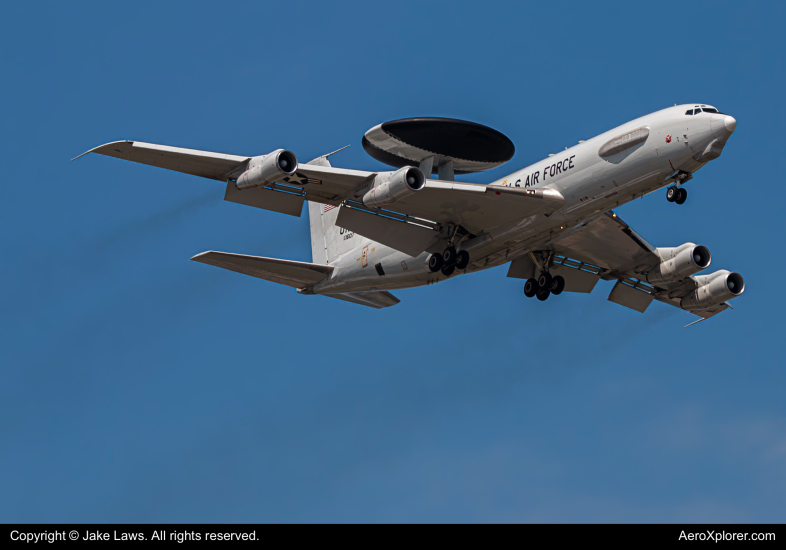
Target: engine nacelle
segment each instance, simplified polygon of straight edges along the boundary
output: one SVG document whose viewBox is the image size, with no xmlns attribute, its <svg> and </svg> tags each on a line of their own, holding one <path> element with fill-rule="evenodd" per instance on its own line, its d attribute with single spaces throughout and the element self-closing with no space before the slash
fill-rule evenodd
<svg viewBox="0 0 786 550">
<path fill-rule="evenodd" d="M 673 282 L 706 269 L 711 264 L 711 254 L 706 247 L 692 243 L 687 243 L 677 248 L 658 248 L 657 251 L 662 261 L 646 275 L 646 281 L 653 284 Z"/>
<path fill-rule="evenodd" d="M 379 173 L 375 178 L 370 190 L 365 193 L 362 197 L 363 204 L 368 207 L 378 207 L 393 203 L 410 194 L 425 188 L 426 180 L 424 173 L 418 168 L 411 167 L 404 167 L 394 172 Z"/>
<path fill-rule="evenodd" d="M 702 285 L 698 288 L 690 293 L 681 300 L 680 305 L 683 309 L 689 310 L 696 309 L 705 309 L 719 304 L 742 294 L 745 288 L 745 283 L 743 278 L 740 274 L 725 270 L 721 270 L 709 275 L 695 278 L 696 282 Z"/>
<path fill-rule="evenodd" d="M 278 181 L 287 176 L 291 176 L 297 170 L 298 164 L 296 156 L 290 151 L 279 149 L 267 155 L 258 156 L 251 159 L 246 170 L 236 179 L 236 187 L 241 190 L 265 186 Z"/>
</svg>

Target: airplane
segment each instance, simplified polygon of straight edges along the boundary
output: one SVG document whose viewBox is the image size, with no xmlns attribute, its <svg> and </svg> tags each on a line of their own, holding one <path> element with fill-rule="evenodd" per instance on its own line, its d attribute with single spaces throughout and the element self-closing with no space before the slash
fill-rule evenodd
<svg viewBox="0 0 786 550">
<path fill-rule="evenodd" d="M 296 288 L 300 294 L 325 296 L 379 309 L 400 303 L 390 291 L 418 287 L 509 263 L 507 276 L 524 280 L 524 295 L 542 301 L 565 292 L 591 293 L 599 279 L 616 281 L 608 300 L 642 313 L 655 300 L 683 309 L 705 320 L 729 308 L 728 301 L 742 294 L 746 284 L 740 274 L 726 270 L 700 275 L 712 262 L 708 247 L 688 242 L 676 247 L 654 247 L 622 220 L 612 209 L 665 187 L 667 201 L 682 205 L 688 196 L 684 185 L 706 164 L 718 158 L 736 128 L 736 119 L 707 104 L 680 104 L 640 117 L 488 184 L 455 181 L 456 174 L 472 174 L 500 166 L 511 159 L 516 149 L 508 137 L 484 125 L 455 119 L 427 117 L 399 119 L 377 125 L 363 135 L 362 146 L 371 156 L 395 169 L 375 172 L 333 167 L 328 159 L 342 148 L 301 165 L 293 152 L 281 149 L 259 156 L 232 155 L 127 140 L 107 143 L 75 157 L 96 153 L 225 182 L 227 201 L 299 217 L 306 201 L 310 220 L 312 263 L 213 251 L 197 254 L 191 260 Z"/>
</svg>

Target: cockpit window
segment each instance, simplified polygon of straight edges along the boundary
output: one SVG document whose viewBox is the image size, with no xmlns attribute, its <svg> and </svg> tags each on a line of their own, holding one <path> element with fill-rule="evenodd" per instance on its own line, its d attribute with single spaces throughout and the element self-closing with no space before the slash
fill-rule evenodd
<svg viewBox="0 0 786 550">
<path fill-rule="evenodd" d="M 694 110 L 694 114 L 698 114 L 702 112 L 702 109 L 700 108 L 698 108 Z"/>
<path fill-rule="evenodd" d="M 704 112 L 713 113 L 719 113 L 718 109 L 706 107 L 704 109 Z"/>
<path fill-rule="evenodd" d="M 687 111 L 686 111 L 685 115 L 693 115 L 693 110 L 691 109 Z"/>
</svg>

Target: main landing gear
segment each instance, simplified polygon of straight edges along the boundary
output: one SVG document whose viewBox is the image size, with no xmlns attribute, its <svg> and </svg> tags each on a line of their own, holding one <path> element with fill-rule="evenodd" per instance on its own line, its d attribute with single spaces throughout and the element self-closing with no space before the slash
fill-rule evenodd
<svg viewBox="0 0 786 550">
<path fill-rule="evenodd" d="M 428 263 L 430 271 L 433 272 L 441 271 L 444 276 L 448 277 L 454 273 L 455 269 L 463 270 L 468 266 L 470 258 L 468 252 L 464 250 L 458 251 L 452 246 L 448 246 L 442 254 L 432 254 Z"/>
<path fill-rule="evenodd" d="M 668 202 L 674 202 L 681 205 L 686 201 L 687 197 L 687 191 L 683 188 L 679 188 L 675 186 L 667 188 L 667 198 Z"/>
<path fill-rule="evenodd" d="M 524 292 L 525 296 L 530 297 L 536 296 L 539 301 L 544 301 L 548 298 L 550 294 L 559 295 L 564 289 L 565 283 L 564 278 L 558 275 L 553 277 L 547 272 L 541 272 L 537 279 L 528 279 L 524 286 Z"/>
</svg>

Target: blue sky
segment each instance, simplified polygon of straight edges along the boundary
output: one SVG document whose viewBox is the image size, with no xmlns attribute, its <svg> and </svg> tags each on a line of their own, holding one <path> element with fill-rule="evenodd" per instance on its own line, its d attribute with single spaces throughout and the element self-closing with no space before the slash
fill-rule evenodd
<svg viewBox="0 0 786 550">
<path fill-rule="evenodd" d="M 0 62 L 2 70 L 0 232 L 0 522 L 297 522 L 301 521 L 580 522 L 781 522 L 786 515 L 786 376 L 783 357 L 783 253 L 784 7 L 779 3 L 394 3 L 160 3 L 59 5 L 31 2 L 3 5 Z M 409 116 L 447 116 L 482 122 L 507 134 L 517 147 L 509 165 L 468 179 L 484 183 L 643 114 L 677 103 L 710 103 L 738 118 L 738 128 L 721 157 L 689 182 L 689 202 L 678 208 L 658 192 L 617 211 L 656 247 L 698 242 L 713 251 L 713 267 L 741 271 L 748 287 L 731 311 L 685 330 L 693 316 L 654 302 L 645 316 L 606 301 L 612 284 L 600 283 L 592 295 L 564 295 L 543 303 L 523 297 L 521 281 L 505 278 L 505 267 L 398 294 L 401 304 L 380 312 L 325 298 L 300 296 L 291 289 L 188 261 L 192 255 L 209 249 L 310 261 L 308 221 L 223 202 L 223 187 L 216 182 L 98 156 L 68 160 L 95 145 L 123 138 L 253 156 L 284 146 L 305 160 L 352 143 L 332 160 L 337 166 L 381 169 L 359 146 L 363 132 L 382 121 Z"/>
</svg>

